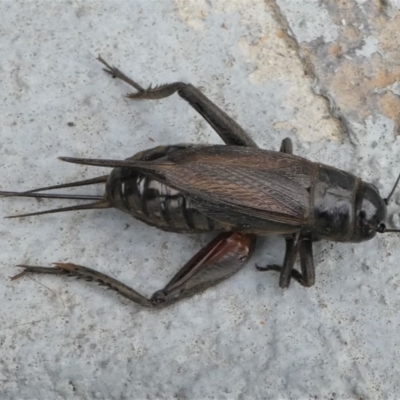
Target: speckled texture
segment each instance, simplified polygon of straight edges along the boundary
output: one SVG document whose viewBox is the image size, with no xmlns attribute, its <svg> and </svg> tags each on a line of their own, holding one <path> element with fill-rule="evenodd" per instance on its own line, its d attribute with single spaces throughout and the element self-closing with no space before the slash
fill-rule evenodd
<svg viewBox="0 0 400 400">
<path fill-rule="evenodd" d="M 355 172 L 388 194 L 399 170 L 400 146 L 398 135 L 399 68 L 398 47 L 399 1 L 312 2 L 239 0 L 187 1 L 46 2 L 17 0 L 0 2 L 0 74 L 1 94 L 0 157 L 2 170 L 0 188 L 28 188 L 97 176 L 102 169 L 64 164 L 56 159 L 60 155 L 125 158 L 155 144 L 220 142 L 219 138 L 195 112 L 177 96 L 156 102 L 132 102 L 122 97 L 129 88 L 105 75 L 95 58 L 98 53 L 144 85 L 183 80 L 202 87 L 205 93 L 247 129 L 262 147 L 277 149 L 285 136 L 292 137 L 297 154 Z M 2 220 L 0 228 L 0 399 L 194 399 L 279 398 L 358 399 L 397 398 L 399 391 L 399 312 L 400 306 L 399 237 L 390 233 L 360 245 L 320 242 L 314 247 L 318 283 L 308 290 L 293 283 L 288 291 L 279 289 L 277 274 L 256 272 L 254 265 L 282 261 L 284 246 L 282 238 L 263 238 L 255 257 L 243 271 L 219 286 L 161 311 L 145 310 L 96 285 L 74 280 L 40 276 L 9 282 L 17 263 L 48 264 L 55 261 L 72 261 L 106 272 L 148 295 L 161 287 L 211 237 L 168 234 L 146 226 L 114 210 L 72 213 L 17 220 Z M 55 206 L 60 202 L 1 199 L 0 216 Z M 398 226 L 399 192 L 390 208 L 390 222 Z M 357 70 L 371 71 L 372 79 L 362 79 Z M 333 73 L 323 68 L 333 64 Z"/>
<path fill-rule="evenodd" d="M 397 136 L 400 132 L 400 97 L 393 92 L 393 87 L 400 79 L 400 54 L 398 50 L 400 39 L 400 13 L 398 9 L 398 1 L 350 1 L 338 2 L 334 0 L 321 3 L 318 7 L 314 7 L 314 15 L 330 15 L 329 20 L 334 29 L 318 18 L 308 18 L 306 12 L 298 12 L 299 2 L 295 0 L 277 0 L 282 15 L 289 25 L 292 35 L 298 43 L 301 55 L 307 64 L 312 66 L 312 71 L 318 82 L 316 86 L 317 90 L 329 98 L 331 102 L 333 113 L 345 120 L 350 136 L 356 124 L 363 124 L 368 117 L 377 118 L 383 116 L 393 121 L 394 125 L 388 135 Z M 315 35 L 305 35 L 304 31 L 310 31 Z M 326 34 L 326 31 L 331 32 L 335 31 L 336 35 Z M 310 14 L 313 7 L 305 7 Z M 317 19 L 317 27 L 314 26 Z"/>
</svg>

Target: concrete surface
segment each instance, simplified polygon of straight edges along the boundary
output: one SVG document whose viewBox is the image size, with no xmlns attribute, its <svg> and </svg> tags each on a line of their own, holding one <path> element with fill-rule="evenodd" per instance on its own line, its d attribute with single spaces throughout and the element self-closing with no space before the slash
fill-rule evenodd
<svg viewBox="0 0 400 400">
<path fill-rule="evenodd" d="M 91 177 L 103 173 L 102 169 L 64 164 L 56 159 L 60 155 L 123 158 L 158 144 L 221 142 L 205 121 L 176 96 L 161 101 L 132 103 L 122 96 L 130 90 L 124 84 L 107 78 L 95 58 L 98 53 L 144 85 L 183 80 L 202 87 L 205 93 L 239 122 L 263 148 L 277 149 L 285 136 L 293 138 L 296 154 L 355 172 L 388 194 L 400 169 L 399 118 L 400 113 L 399 2 L 282 0 L 140 1 L 59 2 L 6 0 L 0 3 L 0 87 L 0 131 L 1 189 L 24 189 Z M 149 227 L 114 210 L 62 214 L 0 222 L 0 399 L 317 399 L 396 399 L 399 393 L 400 257 L 399 236 L 385 234 L 361 245 L 318 242 L 314 249 L 318 283 L 308 290 L 293 283 L 288 291 L 279 289 L 277 274 L 256 272 L 254 263 L 280 263 L 283 257 L 283 239 L 265 238 L 250 265 L 225 283 L 162 311 L 147 311 L 94 284 L 54 277 L 38 276 L 11 282 L 8 278 L 18 272 L 14 265 L 20 263 L 47 265 L 55 261 L 72 261 L 106 272 L 148 295 L 161 287 L 211 237 L 168 234 Z M 1 199 L 0 216 L 57 206 L 59 201 L 35 201 L 31 199 Z M 390 208 L 391 224 L 399 226 L 398 208 L 400 196 L 397 192 Z M 100 187 L 89 192 L 101 193 Z"/>
</svg>

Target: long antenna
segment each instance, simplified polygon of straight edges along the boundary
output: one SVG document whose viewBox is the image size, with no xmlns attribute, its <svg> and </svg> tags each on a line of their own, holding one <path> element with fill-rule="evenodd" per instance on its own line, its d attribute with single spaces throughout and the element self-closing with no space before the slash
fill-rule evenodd
<svg viewBox="0 0 400 400">
<path fill-rule="evenodd" d="M 400 173 L 390 193 L 386 199 L 384 199 L 384 200 L 387 206 L 398 185 L 400 181 Z M 386 230 L 387 233 L 390 230 Z"/>
</svg>

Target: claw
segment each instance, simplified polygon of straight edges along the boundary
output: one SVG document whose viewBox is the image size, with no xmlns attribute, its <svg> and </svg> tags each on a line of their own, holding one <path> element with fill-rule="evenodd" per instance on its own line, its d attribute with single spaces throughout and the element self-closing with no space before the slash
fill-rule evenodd
<svg viewBox="0 0 400 400">
<path fill-rule="evenodd" d="M 106 72 L 112 75 L 114 74 L 113 72 L 116 68 L 111 66 L 99 55 L 98 54 L 97 60 L 99 61 L 109 69 L 104 68 L 102 69 Z"/>
<path fill-rule="evenodd" d="M 142 87 L 137 83 L 131 79 L 129 78 L 117 68 L 116 67 L 109 64 L 99 55 L 96 59 L 108 68 L 103 68 L 104 71 L 109 74 L 113 76 L 113 78 L 118 78 L 130 85 L 140 92 L 144 92 L 144 88 Z"/>
<path fill-rule="evenodd" d="M 28 266 L 20 265 L 16 265 L 16 267 L 20 267 L 25 268 L 24 270 L 17 274 L 11 277 L 10 276 L 10 280 L 16 280 L 22 277 L 30 272 L 28 269 L 29 268 Z"/>
</svg>

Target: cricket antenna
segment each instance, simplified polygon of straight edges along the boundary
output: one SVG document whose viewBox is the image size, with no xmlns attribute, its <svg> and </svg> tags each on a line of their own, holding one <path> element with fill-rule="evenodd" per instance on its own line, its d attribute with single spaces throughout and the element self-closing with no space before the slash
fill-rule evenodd
<svg viewBox="0 0 400 400">
<path fill-rule="evenodd" d="M 387 206 L 389 202 L 397 187 L 399 183 L 400 179 L 400 173 L 390 193 L 386 199 L 384 199 L 384 203 L 385 202 Z"/>
</svg>

